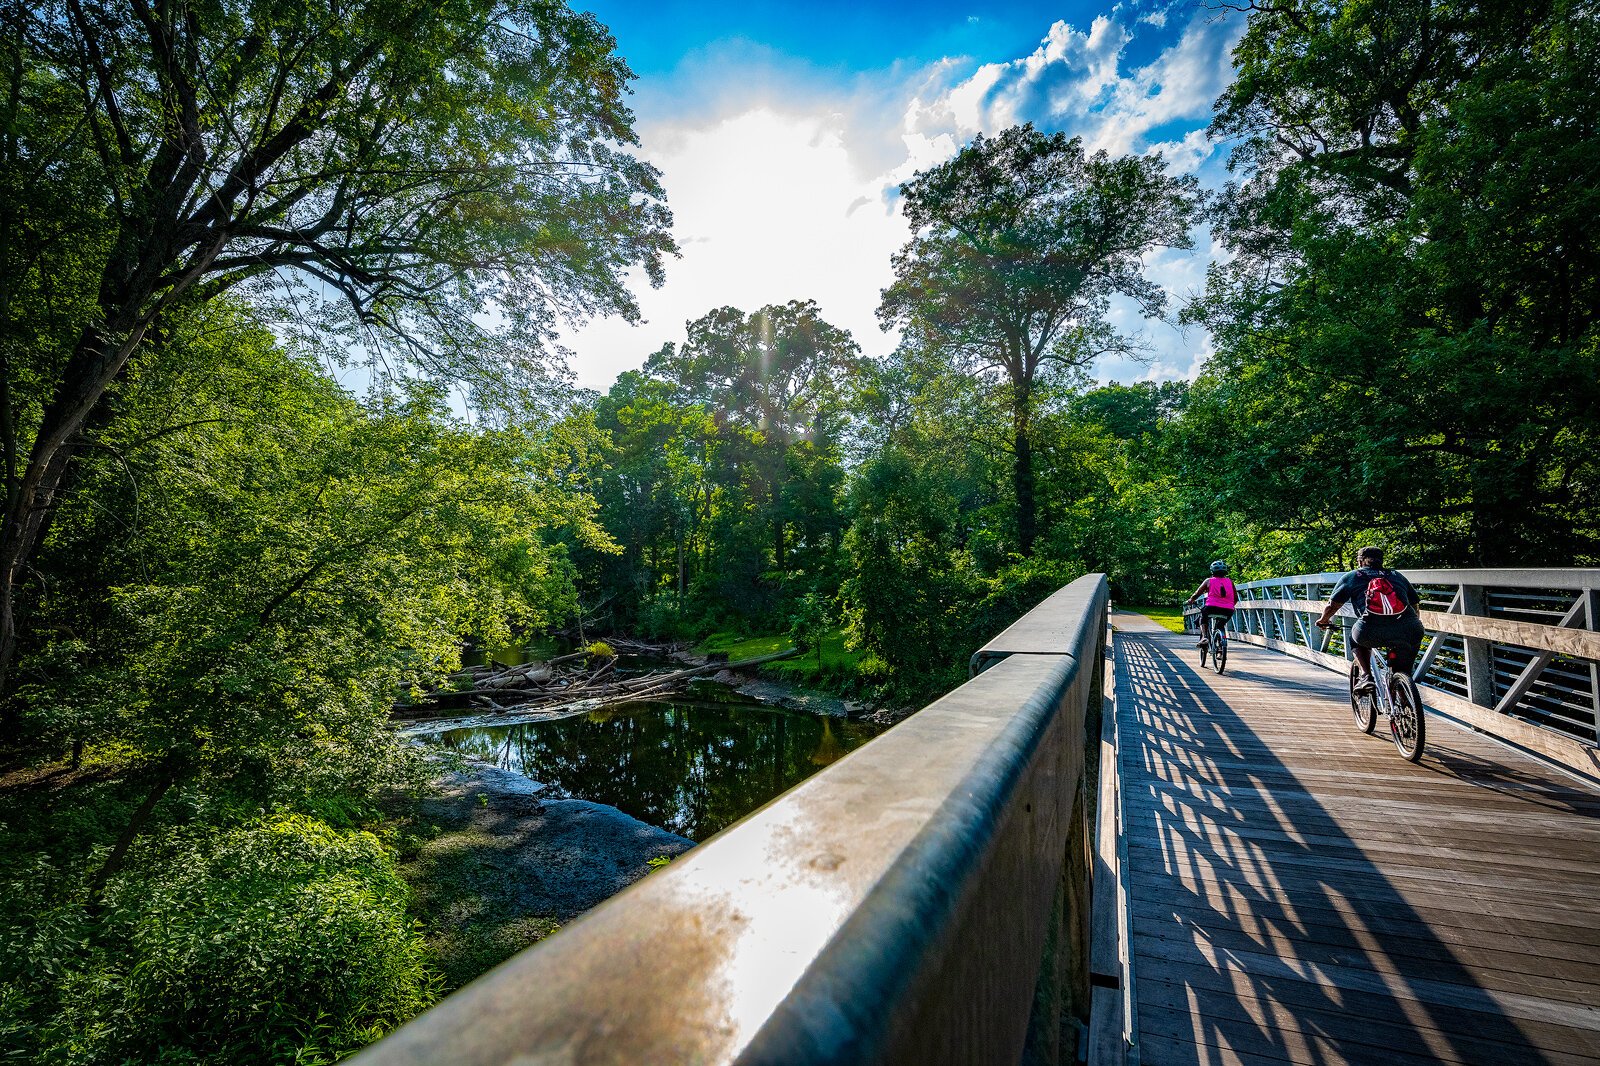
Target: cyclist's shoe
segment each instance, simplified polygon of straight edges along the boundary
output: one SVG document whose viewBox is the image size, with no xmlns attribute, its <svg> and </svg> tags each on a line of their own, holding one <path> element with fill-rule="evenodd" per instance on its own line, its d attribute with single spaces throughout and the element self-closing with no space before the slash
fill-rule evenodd
<svg viewBox="0 0 1600 1066">
<path fill-rule="evenodd" d="M 1359 695 L 1372 695 L 1376 693 L 1376 683 L 1370 675 L 1365 675 L 1354 684 L 1353 691 Z"/>
<path fill-rule="evenodd" d="M 1204 649 L 1208 647 L 1208 642 L 1206 639 L 1202 639 L 1196 644 L 1196 648 L 1200 649 Z"/>
</svg>

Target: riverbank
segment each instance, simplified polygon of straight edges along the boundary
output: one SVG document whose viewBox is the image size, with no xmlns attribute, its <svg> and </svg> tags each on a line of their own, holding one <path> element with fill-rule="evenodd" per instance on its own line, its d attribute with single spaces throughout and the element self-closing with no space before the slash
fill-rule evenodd
<svg viewBox="0 0 1600 1066">
<path fill-rule="evenodd" d="M 576 799 L 541 798 L 543 787 L 522 775 L 471 761 L 464 769 L 443 774 L 434 782 L 435 793 L 415 802 L 402 819 L 402 874 L 413 890 L 412 912 L 420 921 L 433 966 L 444 974 L 448 992 L 545 937 L 652 871 L 652 866 L 692 848 L 693 841 L 640 821 L 612 807 Z"/>
</svg>

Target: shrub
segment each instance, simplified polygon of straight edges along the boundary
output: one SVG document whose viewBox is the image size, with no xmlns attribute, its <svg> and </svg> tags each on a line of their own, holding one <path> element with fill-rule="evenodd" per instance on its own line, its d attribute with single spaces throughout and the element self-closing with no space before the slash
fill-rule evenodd
<svg viewBox="0 0 1600 1066">
<path fill-rule="evenodd" d="M 188 831 L 146 854 L 108 887 L 97 937 L 84 939 L 85 923 L 63 919 L 60 906 L 36 913 L 29 936 L 11 938 L 29 952 L 8 952 L 7 964 L 54 959 L 53 997 L 35 983 L 32 996 L 0 999 L 0 1031 L 17 1051 L 16 1012 L 28 1012 L 37 1026 L 27 1041 L 38 1061 L 205 1063 L 329 1062 L 364 1045 L 429 1005 L 438 981 L 424 966 L 424 946 L 405 910 L 407 891 L 380 842 L 368 832 L 339 831 L 302 816 L 283 815 L 243 829 Z M 53 1017 L 39 1017 L 54 999 Z"/>
</svg>

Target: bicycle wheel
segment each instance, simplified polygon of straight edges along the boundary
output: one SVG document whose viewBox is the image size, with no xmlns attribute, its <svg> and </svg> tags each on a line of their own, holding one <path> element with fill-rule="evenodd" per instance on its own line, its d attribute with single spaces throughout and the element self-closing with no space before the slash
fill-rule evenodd
<svg viewBox="0 0 1600 1066">
<path fill-rule="evenodd" d="M 1370 734 L 1374 732 L 1377 717 L 1376 700 L 1372 693 L 1360 694 L 1356 693 L 1356 685 L 1361 675 L 1360 666 L 1352 660 L 1350 667 L 1349 683 L 1350 689 L 1350 700 L 1355 724 L 1363 733 Z"/>
<path fill-rule="evenodd" d="M 1214 668 L 1219 675 L 1225 671 L 1228 649 L 1228 642 L 1223 632 L 1219 630 L 1213 633 L 1211 641 L 1212 646 L 1211 650 Z"/>
<path fill-rule="evenodd" d="M 1411 762 L 1417 762 L 1422 754 L 1425 741 L 1425 715 L 1417 689 L 1411 678 L 1398 673 L 1391 682 L 1390 691 L 1392 706 L 1390 717 L 1390 726 L 1396 746 L 1402 757 Z"/>
</svg>

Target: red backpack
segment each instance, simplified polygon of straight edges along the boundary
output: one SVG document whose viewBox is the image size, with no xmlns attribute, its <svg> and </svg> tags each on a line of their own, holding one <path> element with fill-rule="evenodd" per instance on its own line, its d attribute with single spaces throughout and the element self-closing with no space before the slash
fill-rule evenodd
<svg viewBox="0 0 1600 1066">
<path fill-rule="evenodd" d="M 1371 579 L 1367 587 L 1365 600 L 1366 612 L 1370 614 L 1390 616 L 1402 614 L 1408 608 L 1405 599 L 1395 587 L 1385 572 Z"/>
</svg>

